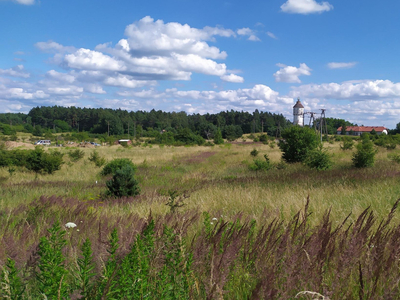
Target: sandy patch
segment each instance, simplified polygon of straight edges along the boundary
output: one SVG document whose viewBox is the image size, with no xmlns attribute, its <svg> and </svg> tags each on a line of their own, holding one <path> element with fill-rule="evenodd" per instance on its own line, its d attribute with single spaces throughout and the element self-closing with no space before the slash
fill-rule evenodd
<svg viewBox="0 0 400 300">
<path fill-rule="evenodd" d="M 36 147 L 32 144 L 30 143 L 18 142 L 12 141 L 8 141 L 4 143 L 8 149 L 18 148 L 19 147 L 29 149 L 33 149 Z"/>
</svg>

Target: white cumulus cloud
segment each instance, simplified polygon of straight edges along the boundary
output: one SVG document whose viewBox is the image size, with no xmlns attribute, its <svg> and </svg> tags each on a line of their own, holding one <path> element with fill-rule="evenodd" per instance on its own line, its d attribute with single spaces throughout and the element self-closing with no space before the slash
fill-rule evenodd
<svg viewBox="0 0 400 300">
<path fill-rule="evenodd" d="M 243 36 L 248 36 L 248 40 L 253 41 L 260 41 L 260 40 L 255 34 L 253 30 L 249 28 L 242 28 L 237 30 L 237 34 Z"/>
<path fill-rule="evenodd" d="M 51 41 L 43 42 L 39 42 L 34 45 L 40 50 L 44 52 L 59 53 L 69 52 L 73 52 L 76 50 L 75 47 L 71 46 L 64 46 L 56 42 L 49 40 Z"/>
<path fill-rule="evenodd" d="M 53 79 L 57 81 L 62 82 L 73 83 L 75 80 L 75 76 L 69 74 L 63 73 L 58 72 L 54 70 L 51 70 L 46 73 L 46 77 Z"/>
<path fill-rule="evenodd" d="M 292 88 L 290 95 L 294 96 L 296 95 L 310 97 L 315 97 L 324 99 L 343 99 L 352 101 L 369 100 L 392 98 L 400 98 L 400 83 L 394 83 L 388 80 L 366 80 L 366 81 L 335 83 L 314 84 L 306 85 L 301 85 L 301 86 Z"/>
<path fill-rule="evenodd" d="M 352 68 L 358 63 L 356 62 L 331 62 L 327 64 L 327 65 L 329 69 L 343 69 Z"/>
<path fill-rule="evenodd" d="M 152 17 L 147 16 L 136 22 L 127 26 L 125 34 L 128 38 L 123 42 L 126 51 L 135 51 L 141 54 L 165 55 L 172 52 L 182 54 L 196 54 L 200 56 L 215 59 L 223 59 L 227 56 L 226 52 L 220 50 L 216 47 L 208 45 L 206 41 L 212 41 L 216 35 L 226 37 L 233 36 L 234 32 L 229 29 L 206 27 L 202 29 L 193 28 L 186 24 L 182 24 L 174 22 L 165 23 L 161 20 L 154 21 Z"/>
<path fill-rule="evenodd" d="M 82 48 L 76 51 L 75 53 L 69 54 L 65 56 L 64 60 L 68 67 L 72 68 L 81 69 L 97 70 L 116 71 L 123 71 L 127 69 L 124 63 L 111 57 L 100 52 Z"/>
<path fill-rule="evenodd" d="M 289 0 L 281 6 L 281 10 L 287 13 L 302 14 L 323 13 L 321 12 L 329 11 L 333 9 L 333 7 L 330 3 L 323 1 L 325 2 L 320 2 L 320 3 L 315 0 Z"/>
<path fill-rule="evenodd" d="M 277 82 L 297 83 L 301 83 L 299 76 L 305 75 L 307 76 L 311 75 L 311 70 L 305 63 L 301 63 L 299 67 L 299 68 L 293 66 L 289 66 L 282 64 L 278 64 L 276 65 L 282 69 L 279 70 L 273 74 Z"/>
<path fill-rule="evenodd" d="M 0 75 L 15 77 L 29 78 L 30 76 L 30 74 L 25 71 L 23 65 L 18 65 L 14 67 L 9 69 L 0 69 Z"/>
<path fill-rule="evenodd" d="M 108 85 L 130 88 L 134 88 L 146 85 L 151 81 L 168 80 L 190 80 L 193 73 L 197 73 L 219 77 L 223 80 L 238 83 L 243 82 L 243 78 L 239 76 L 230 74 L 225 64 L 218 61 L 227 58 L 227 53 L 214 46 L 208 45 L 215 40 L 217 36 L 228 37 L 233 37 L 237 34 L 232 30 L 217 26 L 213 27 L 207 26 L 200 29 L 174 22 L 166 23 L 162 20 L 155 20 L 148 16 L 127 26 L 125 30 L 126 38 L 121 39 L 114 47 L 111 43 L 98 44 L 94 49 L 67 47 L 53 41 L 42 42 L 36 43 L 36 47 L 42 51 L 56 53 L 51 61 L 68 70 L 70 74 L 79 71 L 79 80 L 94 84 L 102 83 Z M 239 30 L 240 34 L 248 36 L 250 40 L 258 40 L 251 29 L 245 29 Z M 67 80 L 67 76 L 54 73 L 46 75 L 60 81 L 62 76 Z M 98 72 L 94 77 L 93 72 Z M 139 83 L 144 80 L 144 84 Z"/>
<path fill-rule="evenodd" d="M 238 83 L 242 83 L 244 82 L 244 78 L 240 76 L 233 74 L 228 74 L 230 75 L 225 75 L 221 76 L 221 79 L 224 81 Z"/>
</svg>

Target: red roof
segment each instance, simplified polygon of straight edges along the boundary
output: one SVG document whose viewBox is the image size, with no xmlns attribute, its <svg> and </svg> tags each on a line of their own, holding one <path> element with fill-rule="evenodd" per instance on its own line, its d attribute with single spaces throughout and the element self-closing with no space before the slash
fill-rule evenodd
<svg viewBox="0 0 400 300">
<path fill-rule="evenodd" d="M 293 108 L 303 108 L 305 107 L 301 104 L 300 100 L 297 100 L 297 101 Z"/>
<path fill-rule="evenodd" d="M 374 128 L 375 132 L 382 132 L 385 130 L 387 130 L 388 129 L 382 126 L 346 126 L 346 132 L 348 132 L 352 130 L 354 132 L 371 132 Z M 339 127 L 337 130 L 338 132 L 342 130 L 342 127 Z"/>
</svg>

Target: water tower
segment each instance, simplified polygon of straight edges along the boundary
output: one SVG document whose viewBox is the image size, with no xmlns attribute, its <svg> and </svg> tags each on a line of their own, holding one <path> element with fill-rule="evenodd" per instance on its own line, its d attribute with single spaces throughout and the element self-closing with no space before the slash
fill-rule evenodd
<svg viewBox="0 0 400 300">
<path fill-rule="evenodd" d="M 296 103 L 293 107 L 293 124 L 295 125 L 304 126 L 304 107 L 300 101 L 300 98 L 298 98 Z"/>
</svg>

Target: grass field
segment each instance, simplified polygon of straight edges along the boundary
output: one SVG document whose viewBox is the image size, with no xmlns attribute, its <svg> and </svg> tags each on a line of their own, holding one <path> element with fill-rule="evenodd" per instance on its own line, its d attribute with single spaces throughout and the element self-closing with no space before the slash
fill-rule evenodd
<svg viewBox="0 0 400 300">
<path fill-rule="evenodd" d="M 392 205 L 400 196 L 400 166 L 387 158 L 388 151 L 382 148 L 378 152 L 374 168 L 357 169 L 351 168 L 351 159 L 352 151 L 340 151 L 339 143 L 331 144 L 325 143 L 325 146 L 333 156 L 335 164 L 331 170 L 325 171 L 312 170 L 300 164 L 288 165 L 285 169 L 260 172 L 249 171 L 248 165 L 253 159 L 249 152 L 257 148 L 260 157 L 267 153 L 273 163 L 280 163 L 281 153 L 278 147 L 272 149 L 266 144 L 239 144 L 208 147 L 138 147 L 124 148 L 120 146 L 102 147 L 96 148 L 100 155 L 109 161 L 115 158 L 128 158 L 138 166 L 137 176 L 142 190 L 139 202 L 131 207 L 124 207 L 122 211 L 129 210 L 142 216 L 147 215 L 151 209 L 155 213 L 165 214 L 169 208 L 163 204 L 168 190 L 175 190 L 179 193 L 189 196 L 182 210 L 217 211 L 229 216 L 242 212 L 257 220 L 265 209 L 274 211 L 279 216 L 290 217 L 304 206 L 307 197 L 311 199 L 310 207 L 316 216 L 320 215 L 331 206 L 333 216 L 341 220 L 350 213 L 357 215 L 369 206 L 380 216 L 386 215 Z M 0 179 L 2 183 L 0 194 L 0 209 L 13 208 L 21 204 L 27 204 L 43 195 L 52 196 L 72 197 L 86 201 L 99 199 L 101 194 L 106 190 L 105 183 L 106 179 L 99 176 L 100 169 L 86 159 L 94 149 L 79 148 L 85 152 L 85 157 L 76 163 L 70 162 L 68 156 L 64 156 L 65 163 L 60 170 L 51 175 L 39 175 L 36 179 L 34 173 L 18 169 L 11 177 L 6 168 L 0 170 Z M 65 153 L 77 148 L 60 148 Z"/>
<path fill-rule="evenodd" d="M 71 221 L 79 225 L 80 233 L 70 237 L 69 244 L 73 250 L 72 257 L 76 257 L 77 247 L 84 238 L 98 236 L 103 230 L 106 237 L 115 226 L 121 235 L 121 251 L 126 251 L 144 222 L 150 218 L 157 220 L 156 230 L 160 231 L 160 224 L 168 224 L 174 228 L 180 228 L 188 247 L 194 251 L 197 246 L 189 242 L 196 236 L 202 236 L 204 219 L 202 213 L 207 212 L 216 225 L 216 233 L 222 224 L 240 219 L 244 227 L 248 226 L 245 220 L 255 220 L 260 229 L 278 220 L 283 222 L 282 232 L 291 228 L 289 224 L 307 205 L 307 228 L 303 236 L 313 236 L 318 228 L 326 221 L 326 213 L 330 208 L 329 226 L 337 227 L 348 217 L 346 224 L 356 223 L 368 207 L 378 222 L 371 222 L 371 228 L 379 228 L 378 221 L 386 219 L 400 195 L 400 165 L 388 160 L 388 150 L 380 148 L 377 154 L 375 164 L 372 168 L 356 169 L 351 166 L 352 151 L 341 151 L 339 142 L 323 145 L 333 157 L 334 165 L 331 170 L 323 171 L 312 170 L 300 164 L 293 164 L 265 171 L 251 171 L 248 166 L 254 159 L 249 153 L 256 148 L 260 158 L 266 153 L 274 165 L 281 163 L 281 152 L 277 146 L 272 148 L 268 145 L 239 142 L 210 147 L 185 147 L 149 146 L 131 147 L 111 146 L 92 148 L 80 148 L 85 154 L 83 159 L 73 163 L 66 154 L 62 168 L 51 175 L 36 175 L 23 169 L 18 169 L 11 176 L 6 167 L 0 170 L 0 220 L 5 226 L 0 227 L 0 236 L 7 247 L 0 251 L 0 264 L 4 264 L 6 256 L 12 256 L 21 267 L 34 251 L 40 237 L 46 234 L 46 230 L 57 220 L 64 224 Z M 87 159 L 94 150 L 109 161 L 116 158 L 129 158 L 138 168 L 136 174 L 142 192 L 138 197 L 123 199 L 108 199 L 104 196 L 106 189 L 106 179 L 98 175 L 101 170 Z M 248 293 L 231 287 L 235 285 L 231 268 L 223 285 L 225 290 L 235 291 L 237 296 L 227 293 L 223 299 L 247 299 Z M 322 293 L 329 291 L 326 281 L 302 286 L 293 283 L 289 295 L 311 288 Z M 176 191 L 184 204 L 175 214 L 170 214 L 170 207 L 166 205 L 169 191 Z M 238 286 L 242 289 L 255 292 L 257 284 L 255 277 L 251 280 L 239 279 Z M 400 224 L 400 212 L 395 211 L 390 217 L 393 224 Z M 106 251 L 93 241 L 96 246 L 99 257 L 106 257 Z M 348 289 L 353 290 L 360 275 L 349 274 L 354 286 Z M 335 271 L 330 270 L 328 276 L 333 284 Z M 77 148 L 59 148 L 63 154 Z M 330 294 L 331 299 L 341 299 L 338 294 Z M 204 284 L 204 295 L 211 293 Z M 246 269 L 239 277 L 251 272 Z M 353 299 L 346 291 L 347 299 Z M 375 235 L 369 230 L 371 239 Z M 77 244 L 72 248 L 73 240 Z M 220 299 L 216 296 L 209 299 Z"/>
</svg>

